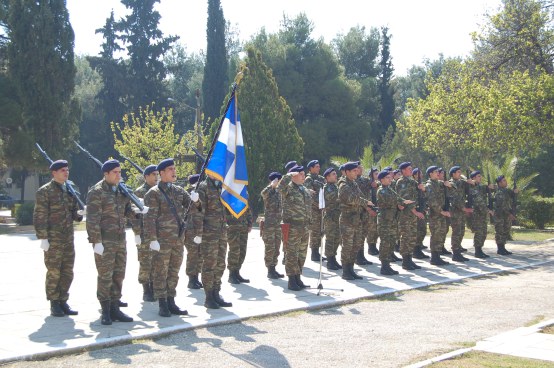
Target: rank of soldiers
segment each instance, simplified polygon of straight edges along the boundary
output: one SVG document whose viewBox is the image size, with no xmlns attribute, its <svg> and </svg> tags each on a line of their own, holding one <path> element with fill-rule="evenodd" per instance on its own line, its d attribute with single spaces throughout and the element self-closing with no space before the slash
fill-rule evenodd
<svg viewBox="0 0 554 368">
<path fill-rule="evenodd" d="M 460 166 L 454 166 L 447 171 L 451 179 L 446 181 L 444 169 L 432 165 L 424 171 L 413 167 L 411 162 L 402 162 L 396 170 L 371 168 L 366 178 L 361 162 L 348 162 L 338 168 L 329 168 L 320 175 L 320 162 L 313 160 L 304 167 L 295 161 L 285 164 L 285 175 L 275 171 L 268 175 L 269 184 L 261 191 L 265 213 L 257 219 L 265 247 L 264 258 L 268 278 L 275 281 L 287 276 L 287 289 L 297 291 L 308 288 L 301 276 L 310 248 L 310 261 L 325 263 L 328 270 L 339 272 L 344 280 L 361 280 L 354 267 L 373 264 L 363 255 L 366 242 L 368 254 L 379 257 L 381 275 L 392 276 L 400 273 L 390 265 L 401 260 L 402 269 L 413 271 L 423 268 L 412 259 L 430 259 L 431 265 L 444 266 L 450 264 L 441 256 L 450 255 L 453 262 L 467 262 L 462 245 L 466 222 L 474 234 L 474 256 L 480 259 L 489 258 L 482 250 L 487 234 L 487 218 L 493 215 L 498 255 L 511 255 L 505 246 L 515 217 L 514 198 L 519 190 L 509 188 L 505 176 L 496 177 L 496 183 L 483 183 L 482 172 L 474 171 L 464 177 Z M 143 285 L 143 301 L 158 301 L 160 317 L 189 313 L 176 304 L 179 271 L 186 257 L 187 288 L 205 290 L 205 308 L 214 309 L 233 306 L 220 295 L 225 267 L 229 272 L 228 282 L 232 284 L 249 283 L 240 273 L 246 255 L 248 234 L 253 226 L 252 212 L 248 211 L 236 220 L 220 201 L 222 186 L 221 180 L 208 174 L 203 179 L 197 174 L 187 177 L 190 187 L 185 189 L 177 185 L 175 161 L 169 158 L 143 169 L 144 184 L 132 192 L 122 183 L 120 162 L 112 159 L 100 164 L 103 178 L 89 190 L 85 207 L 69 180 L 69 166 L 66 160 L 49 161 L 52 180 L 37 191 L 34 218 L 36 234 L 44 251 L 44 262 L 47 269 L 45 287 L 52 316 L 77 315 L 68 302 L 75 258 L 73 223 L 86 217 L 86 227 L 97 270 L 97 296 L 101 309 L 101 324 L 110 325 L 113 321 L 130 322 L 134 320 L 120 310 L 128 304 L 121 301 L 127 258 L 125 231 L 128 220 L 132 224 L 138 256 L 139 268 L 138 282 Z M 427 223 L 430 231 L 430 256 L 424 252 Z M 282 251 L 285 274 L 278 273 L 278 257 Z M 445 249 L 445 239 L 451 227 L 451 251 Z"/>
</svg>

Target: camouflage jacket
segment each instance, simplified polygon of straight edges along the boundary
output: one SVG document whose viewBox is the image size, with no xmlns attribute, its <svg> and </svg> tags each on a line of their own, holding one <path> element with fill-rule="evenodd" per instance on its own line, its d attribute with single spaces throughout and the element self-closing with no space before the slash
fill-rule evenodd
<svg viewBox="0 0 554 368">
<path fill-rule="evenodd" d="M 395 189 L 397 194 L 402 198 L 408 200 L 412 200 L 416 203 L 406 205 L 405 203 L 403 212 L 409 212 L 417 206 L 418 194 L 419 189 L 418 188 L 418 182 L 411 177 L 402 176 L 396 183 Z"/>
<path fill-rule="evenodd" d="M 378 220 L 380 222 L 391 223 L 395 221 L 395 217 L 397 212 L 397 206 L 402 204 L 403 200 L 397 193 L 391 190 L 390 186 L 381 186 L 377 191 L 377 204 L 375 204 L 379 207 Z"/>
<path fill-rule="evenodd" d="M 87 216 L 86 227 L 88 235 L 88 239 L 90 243 L 101 243 L 105 241 L 125 241 L 125 225 L 127 219 L 134 221 L 137 217 L 134 212 L 129 198 L 125 196 L 117 190 L 117 186 L 111 186 L 105 180 L 101 180 L 90 189 L 87 196 Z"/>
<path fill-rule="evenodd" d="M 226 219 L 228 226 L 245 226 L 249 228 L 251 228 L 253 223 L 253 218 L 252 213 L 250 208 L 248 208 L 238 219 L 234 217 L 234 215 L 226 209 Z"/>
<path fill-rule="evenodd" d="M 179 237 L 180 222 L 184 224 L 185 218 L 185 214 L 189 206 L 195 206 L 191 201 L 189 194 L 180 186 L 170 183 L 166 183 L 160 182 L 159 184 L 151 188 L 146 194 L 144 199 L 145 205 L 149 207 L 149 211 L 144 216 L 144 230 L 146 242 L 148 243 L 155 240 L 163 240 L 176 241 Z M 162 192 L 163 190 L 175 208 L 178 219 L 175 216 L 170 205 Z M 184 231 L 181 235 L 183 237 Z"/>
<path fill-rule="evenodd" d="M 430 215 L 439 215 L 443 208 L 445 201 L 445 192 L 444 190 L 445 186 L 443 182 L 439 180 L 433 180 L 429 179 L 425 185 L 426 189 L 426 203 L 430 211 Z"/>
<path fill-rule="evenodd" d="M 345 180 L 340 183 L 338 191 L 339 206 L 342 214 L 349 213 L 360 213 L 361 210 L 364 210 L 367 204 L 367 201 L 364 201 L 362 193 L 356 182 L 345 178 Z"/>
<path fill-rule="evenodd" d="M 308 189 L 302 185 L 298 185 L 291 181 L 292 180 L 285 181 L 281 180 L 279 184 L 279 190 L 281 195 L 283 210 L 282 214 L 283 222 L 295 225 L 308 225 L 311 220 L 312 203 L 313 201 Z"/>
<path fill-rule="evenodd" d="M 73 221 L 81 221 L 82 217 L 77 214 L 78 209 L 77 201 L 69 194 L 65 188 L 65 183 L 63 186 L 53 180 L 43 186 L 36 192 L 36 199 L 33 216 L 33 222 L 35 229 L 36 235 L 38 239 L 50 239 L 62 236 L 65 238 L 73 235 Z"/>
<path fill-rule="evenodd" d="M 476 212 L 484 213 L 488 211 L 488 199 L 487 192 L 488 194 L 488 189 L 487 185 L 483 184 L 477 184 L 470 187 L 470 191 L 469 195 L 471 196 L 473 203 L 473 210 Z"/>
<path fill-rule="evenodd" d="M 133 230 L 136 235 L 140 235 L 144 243 L 145 241 L 144 227 L 143 220 L 143 215 L 139 214 L 136 220 L 132 221 Z M 134 194 L 139 198 L 145 199 L 144 198 L 145 196 L 148 191 L 151 187 L 146 183 L 143 184 L 134 191 Z"/>
<path fill-rule="evenodd" d="M 502 188 L 498 187 L 495 194 L 494 201 L 494 208 L 495 216 L 500 217 L 505 217 L 509 215 L 514 213 L 513 209 L 513 205 L 514 193 L 512 189 L 506 188 Z"/>
<path fill-rule="evenodd" d="M 311 203 L 312 210 L 320 211 L 319 206 L 319 190 L 323 188 L 325 181 L 324 177 L 316 174 L 308 173 L 304 182 L 304 187 L 312 191 L 311 193 L 312 199 L 312 205 Z"/>
<path fill-rule="evenodd" d="M 282 210 L 281 195 L 277 189 L 272 187 L 269 185 L 261 191 L 261 196 L 263 200 L 264 204 L 264 217 L 265 225 L 277 225 L 281 223 L 282 214 Z"/>
<path fill-rule="evenodd" d="M 461 212 L 464 208 L 466 203 L 466 199 L 467 195 L 466 194 L 469 189 L 470 185 L 464 180 L 460 179 L 458 180 L 450 179 L 452 186 L 448 191 L 449 198 L 451 210 Z"/>
<path fill-rule="evenodd" d="M 220 231 L 227 228 L 226 219 L 226 210 L 220 198 L 221 192 L 221 186 L 216 186 L 215 181 L 210 178 L 207 178 L 198 185 L 198 192 L 202 206 L 203 212 L 202 210 L 203 231 L 208 231 L 212 232 L 216 231 Z"/>
<path fill-rule="evenodd" d="M 324 187 L 325 209 L 325 217 L 336 218 L 340 215 L 340 210 L 338 198 L 338 187 L 333 183 L 326 183 Z"/>
<path fill-rule="evenodd" d="M 186 227 L 187 231 L 193 231 L 195 236 L 201 236 L 203 228 L 203 215 L 202 211 L 204 210 L 200 200 L 200 204 L 195 206 L 191 205 L 189 208 L 189 212 L 186 218 Z M 187 188 L 187 193 L 190 193 L 195 188 L 193 187 Z"/>
</svg>

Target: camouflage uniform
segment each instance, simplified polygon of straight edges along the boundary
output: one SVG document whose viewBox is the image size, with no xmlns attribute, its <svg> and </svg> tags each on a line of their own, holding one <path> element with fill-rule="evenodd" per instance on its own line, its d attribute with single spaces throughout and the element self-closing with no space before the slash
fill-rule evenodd
<svg viewBox="0 0 554 368">
<path fill-rule="evenodd" d="M 361 235 L 360 226 L 361 219 L 360 214 L 361 210 L 365 210 L 367 202 L 363 198 L 363 194 L 355 181 L 346 178 L 339 185 L 338 195 L 341 214 L 339 219 L 342 243 L 341 260 L 343 264 L 353 264 L 356 258 L 357 246 L 360 242 Z"/>
<path fill-rule="evenodd" d="M 322 233 L 321 229 L 322 221 L 322 211 L 319 207 L 319 190 L 323 188 L 325 181 L 324 177 L 316 174 L 309 173 L 306 176 L 304 187 L 313 191 L 312 195 L 311 212 L 311 218 L 309 228 L 309 245 L 311 249 L 319 249 L 321 246 Z"/>
<path fill-rule="evenodd" d="M 359 232 L 360 230 L 360 235 L 358 239 L 358 244 L 355 244 L 356 252 L 363 250 L 366 238 L 368 237 L 369 231 L 369 225 L 370 219 L 375 218 L 370 216 L 369 212 L 368 212 L 365 207 L 360 210 L 360 225 Z M 362 197 L 368 199 L 366 200 L 371 200 L 371 179 L 361 176 L 356 179 L 356 182 L 362 193 Z"/>
<path fill-rule="evenodd" d="M 412 213 L 412 210 L 417 207 L 418 189 L 418 183 L 410 175 L 409 177 L 403 176 L 396 183 L 396 193 L 402 198 L 414 201 L 414 204 L 402 205 L 404 209 L 399 211 L 398 217 L 400 237 L 400 252 L 402 256 L 407 256 L 412 255 L 416 245 L 417 229 L 417 216 Z"/>
<path fill-rule="evenodd" d="M 446 217 L 441 214 L 445 201 L 444 183 L 442 181 L 429 179 L 426 184 L 426 200 L 429 211 L 429 225 L 431 236 L 430 248 L 432 252 L 441 252 L 448 229 L 446 225 Z"/>
<path fill-rule="evenodd" d="M 137 246 L 137 251 L 139 266 L 138 281 L 142 284 L 148 283 L 153 281 L 152 268 L 152 259 L 153 255 L 148 242 L 146 242 L 143 225 L 143 215 L 138 215 L 138 219 L 133 222 L 133 228 L 138 230 L 134 233 L 141 236 L 141 244 Z M 143 199 L 148 191 L 151 187 L 146 182 L 134 191 L 134 194 L 139 198 Z"/>
<path fill-rule="evenodd" d="M 512 221 L 509 217 L 513 212 L 513 203 L 514 193 L 512 189 L 498 187 L 495 194 L 494 203 L 494 216 L 495 234 L 495 238 L 497 245 L 504 245 L 508 239 L 509 234 Z"/>
<path fill-rule="evenodd" d="M 97 283 L 97 297 L 100 302 L 111 301 L 119 301 L 121 297 L 122 286 L 125 275 L 127 253 L 126 249 L 125 226 L 127 218 L 133 222 L 137 218 L 133 211 L 129 197 L 124 196 L 116 187 L 108 184 L 105 180 L 101 180 L 90 189 L 87 196 L 87 217 L 86 226 L 89 243 L 102 243 L 104 248 L 103 255 L 94 254 L 98 276 Z"/>
<path fill-rule="evenodd" d="M 236 271 L 240 270 L 245 259 L 247 248 L 249 230 L 252 228 L 253 220 L 251 211 L 248 209 L 237 219 L 228 211 L 226 211 L 226 218 L 228 226 L 228 238 L 229 250 L 227 256 L 227 266 L 230 271 Z"/>
<path fill-rule="evenodd" d="M 264 203 L 264 225 L 262 237 L 265 245 L 265 254 L 264 258 L 265 266 L 268 267 L 276 266 L 278 261 L 279 251 L 281 245 L 282 237 L 281 225 L 282 209 L 281 196 L 278 190 L 269 185 L 263 189 L 261 193 Z"/>
<path fill-rule="evenodd" d="M 285 268 L 287 276 L 301 275 L 306 257 L 309 238 L 308 226 L 309 227 L 312 211 L 312 206 L 313 200 L 307 188 L 302 185 L 298 185 L 290 180 L 281 180 L 278 187 L 281 194 L 283 209 L 282 218 L 283 216 L 283 223 L 290 224 L 287 250 L 285 256 Z M 288 174 L 282 178 L 287 178 Z"/>
<path fill-rule="evenodd" d="M 451 246 L 453 251 L 461 251 L 462 246 L 461 245 L 465 231 L 465 214 L 464 210 L 466 202 L 466 193 L 469 188 L 469 184 L 465 181 L 461 179 L 458 180 L 450 179 L 452 186 L 448 192 L 449 194 L 451 221 L 452 232 L 451 237 Z"/>
<path fill-rule="evenodd" d="M 201 255 L 200 244 L 194 243 L 193 239 L 197 236 L 202 236 L 203 228 L 203 217 L 202 213 L 203 209 L 202 206 L 192 206 L 191 204 L 186 220 L 186 227 L 184 244 L 187 250 L 186 265 L 186 274 L 189 276 L 196 276 L 201 273 L 203 259 Z M 186 189 L 189 194 L 193 189 L 193 187 Z"/>
<path fill-rule="evenodd" d="M 78 209 L 77 202 L 67 191 L 65 184 L 61 185 L 52 180 L 37 190 L 33 218 L 36 235 L 38 239 L 48 239 L 50 246 L 48 251 L 44 252 L 44 262 L 47 269 L 45 287 L 47 300 L 54 301 L 67 301 L 69 296 L 68 292 L 74 277 L 73 271 L 75 256 L 73 221 L 81 221 L 82 217 L 77 214 Z"/>
<path fill-rule="evenodd" d="M 476 184 L 470 188 L 470 195 L 472 199 L 473 207 L 473 212 L 471 215 L 472 229 L 474 233 L 474 247 L 477 249 L 483 247 L 486 239 L 487 233 L 488 199 L 487 195 L 488 191 L 487 185 L 481 184 Z"/>
<path fill-rule="evenodd" d="M 367 244 L 376 244 L 379 237 L 378 224 L 378 217 L 369 215 L 367 235 Z M 377 200 L 377 192 L 379 188 L 377 187 L 374 188 L 372 185 L 373 181 L 370 181 L 370 191 L 369 195 L 370 195 L 369 199 L 375 204 Z"/>
<path fill-rule="evenodd" d="M 379 258 L 382 262 L 391 262 L 394 249 L 394 244 L 396 240 L 396 223 L 395 219 L 397 211 L 397 206 L 402 203 L 402 199 L 398 197 L 396 193 L 388 186 L 381 186 L 377 192 L 377 206 L 379 207 L 378 222 L 378 230 L 381 241 L 380 245 Z"/>
<path fill-rule="evenodd" d="M 212 178 L 207 178 L 198 185 L 198 192 L 203 209 L 202 214 L 203 225 L 202 226 L 202 241 L 200 248 L 203 260 L 201 275 L 203 287 L 207 291 L 221 289 L 221 279 L 225 269 L 225 260 L 227 249 L 227 227 L 225 215 L 226 210 L 220 199 L 221 189 L 221 184 L 217 185 Z"/>
<path fill-rule="evenodd" d="M 339 225 L 340 211 L 338 199 L 338 187 L 333 183 L 326 183 L 324 187 L 324 195 L 326 208 L 324 217 L 325 231 L 325 257 L 336 257 L 338 248 L 340 244 L 340 229 Z"/>
<path fill-rule="evenodd" d="M 145 238 L 149 245 L 152 241 L 158 241 L 160 245 L 160 251 L 154 251 L 152 261 L 154 296 L 157 300 L 176 296 L 176 289 L 179 278 L 179 273 L 184 257 L 184 228 L 182 234 L 178 234 L 180 223 L 184 221 L 184 216 L 188 206 L 193 207 L 189 194 L 181 187 L 170 183 L 161 182 L 149 190 L 145 197 L 145 205 L 149 207 L 149 211 L 144 216 Z M 167 199 L 162 192 L 163 190 L 173 205 L 179 218 L 176 218 Z"/>
</svg>

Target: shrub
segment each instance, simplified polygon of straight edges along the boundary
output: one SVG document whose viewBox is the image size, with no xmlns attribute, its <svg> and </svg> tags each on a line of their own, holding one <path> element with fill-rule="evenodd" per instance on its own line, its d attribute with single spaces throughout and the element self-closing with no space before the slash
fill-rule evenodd
<svg viewBox="0 0 554 368">
<path fill-rule="evenodd" d="M 16 223 L 21 226 L 22 225 L 31 225 L 33 224 L 33 220 L 34 202 L 26 202 L 17 208 L 16 217 Z"/>
<path fill-rule="evenodd" d="M 527 223 L 526 219 L 533 224 L 535 228 L 543 230 L 546 224 L 550 223 L 554 218 L 554 198 L 548 198 L 537 196 L 531 196 L 522 205 L 521 211 L 518 215 L 521 219 L 522 224 Z"/>
</svg>

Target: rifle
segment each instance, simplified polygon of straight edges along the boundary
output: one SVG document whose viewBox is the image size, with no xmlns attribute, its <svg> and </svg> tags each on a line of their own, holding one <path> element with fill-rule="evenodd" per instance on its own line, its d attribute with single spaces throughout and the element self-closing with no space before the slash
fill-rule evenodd
<svg viewBox="0 0 554 368">
<path fill-rule="evenodd" d="M 450 206 L 448 194 L 448 189 L 443 183 L 444 189 L 444 191 L 445 199 L 443 207 L 443 211 L 448 212 L 449 212 Z"/>
<path fill-rule="evenodd" d="M 489 187 L 490 183 L 491 183 L 490 174 L 491 173 L 487 173 L 487 194 L 488 206 L 487 206 L 490 211 L 493 211 L 493 200 L 491 190 Z M 491 214 L 490 216 L 491 224 L 493 220 L 493 216 Z"/>
<path fill-rule="evenodd" d="M 142 168 L 137 164 L 127 157 L 122 154 L 118 152 L 122 158 L 129 162 L 139 173 L 144 174 L 144 169 Z"/>
<path fill-rule="evenodd" d="M 189 148 L 193 151 L 195 155 L 199 158 L 202 163 L 206 162 L 205 161 L 205 158 L 198 150 L 193 147 L 187 147 Z"/>
<path fill-rule="evenodd" d="M 123 180 L 117 184 L 117 186 L 121 194 L 129 198 L 135 205 L 137 207 L 142 211 L 145 209 L 139 198 L 135 196 L 130 188 L 125 184 Z M 104 165 L 101 162 L 96 158 L 87 150 L 78 143 L 79 142 L 73 141 L 79 149 L 100 168 Z"/>
<path fill-rule="evenodd" d="M 513 194 L 512 213 L 515 218 L 517 215 L 517 195 L 515 192 L 516 188 L 517 190 L 517 184 L 516 177 L 514 174 L 513 185 L 513 190 L 514 190 Z"/>
<path fill-rule="evenodd" d="M 466 207 L 467 208 L 473 208 L 473 197 L 471 196 L 471 192 L 469 186 L 470 185 L 466 183 L 465 188 L 465 193 L 467 198 Z M 467 176 L 468 181 L 470 176 L 470 171 L 468 168 L 466 172 Z"/>
<path fill-rule="evenodd" d="M 424 213 L 424 205 L 423 194 L 421 190 L 419 190 L 419 185 L 423 184 L 422 183 L 421 174 L 421 170 L 419 170 L 418 173 L 418 181 L 417 179 L 418 185 L 418 203 L 417 208 L 416 210 L 421 213 Z"/>
<path fill-rule="evenodd" d="M 73 197 L 74 197 L 77 202 L 80 209 L 81 210 L 85 209 L 85 205 L 83 201 L 79 198 L 80 193 L 74 188 L 75 184 L 72 181 L 68 180 L 66 182 L 66 186 L 69 194 Z M 37 142 L 35 144 L 39 151 L 46 160 L 52 165 L 53 161 Z"/>
</svg>

